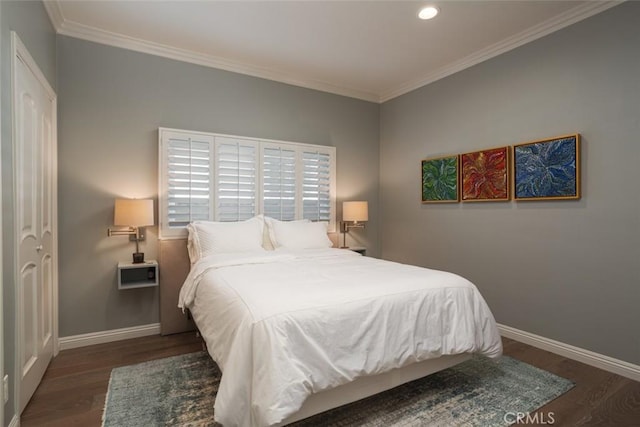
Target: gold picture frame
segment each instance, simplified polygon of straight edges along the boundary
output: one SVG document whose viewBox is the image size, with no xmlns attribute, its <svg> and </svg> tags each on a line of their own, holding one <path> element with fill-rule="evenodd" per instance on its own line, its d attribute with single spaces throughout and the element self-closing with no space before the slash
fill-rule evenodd
<svg viewBox="0 0 640 427">
<path fill-rule="evenodd" d="M 581 198 L 580 161 L 580 150 L 581 138 L 580 134 L 576 133 L 514 145 L 512 159 L 513 176 L 512 181 L 514 201 L 559 200 L 576 200 Z"/>
<path fill-rule="evenodd" d="M 456 203 L 460 201 L 459 179 L 460 159 L 460 155 L 450 155 L 433 158 L 429 158 L 422 160 L 421 164 L 422 186 L 421 199 L 423 203 Z"/>
<path fill-rule="evenodd" d="M 511 179 L 510 175 L 511 165 L 510 161 L 511 151 L 511 146 L 500 147 L 480 150 L 460 155 L 461 195 L 462 202 L 486 202 L 509 201 L 511 197 Z"/>
</svg>

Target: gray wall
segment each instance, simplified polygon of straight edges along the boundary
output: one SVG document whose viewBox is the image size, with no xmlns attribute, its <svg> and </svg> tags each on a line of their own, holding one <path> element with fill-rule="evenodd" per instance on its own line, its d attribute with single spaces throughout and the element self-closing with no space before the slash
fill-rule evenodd
<svg viewBox="0 0 640 427">
<path fill-rule="evenodd" d="M 640 194 L 638 190 L 640 149 L 640 54 L 640 3 L 629 2 L 503 55 L 383 104 L 381 108 L 381 213 L 380 228 L 382 257 L 458 273 L 472 280 L 485 296 L 499 323 L 640 365 L 640 271 L 637 266 L 640 259 Z M 582 133 L 582 199 L 578 201 L 516 202 L 499 203 L 420 204 L 420 159 L 441 154 L 456 154 L 572 133 Z"/>
<path fill-rule="evenodd" d="M 2 2 L 2 139 L 5 373 L 14 373 L 14 264 L 9 238 L 13 236 L 10 99 L 10 30 L 16 30 L 59 95 L 59 181 L 60 337 L 158 322 L 158 298 L 156 289 L 116 291 L 115 264 L 129 258 L 134 246 L 121 237 L 106 238 L 115 197 L 153 197 L 157 195 L 157 127 L 163 126 L 332 145 L 338 149 L 338 200 L 366 199 L 370 201 L 370 221 L 365 232 L 354 231 L 372 255 L 457 272 L 476 282 L 501 323 L 638 364 L 640 360 L 639 323 L 640 275 L 635 267 L 640 253 L 635 243 L 640 237 L 640 194 L 634 188 L 640 172 L 634 165 L 639 157 L 640 63 L 637 53 L 640 4 L 630 2 L 533 43 L 379 106 L 374 104 L 59 36 L 56 57 L 56 37 L 40 2 Z M 583 134 L 583 197 L 581 201 L 437 205 L 420 205 L 419 160 L 428 156 L 470 151 L 573 132 Z M 142 248 L 149 258 L 156 257 L 155 228 Z M 5 409 L 5 423 L 13 416 L 13 396 Z"/>
<path fill-rule="evenodd" d="M 2 143 L 2 187 L 3 275 L 2 280 L 3 284 L 4 356 L 4 372 L 10 376 L 10 400 L 5 406 L 5 425 L 9 422 L 14 414 L 14 404 L 13 389 L 15 357 L 15 294 L 14 290 L 15 280 L 13 248 L 14 230 L 13 214 L 14 204 L 13 198 L 12 139 L 11 62 L 11 41 L 10 32 L 15 30 L 53 88 L 56 89 L 56 36 L 42 3 L 33 1 L 0 1 L 0 2 L 2 24 L 1 51 L 2 116 L 1 121 Z"/>
<path fill-rule="evenodd" d="M 158 291 L 152 288 L 118 291 L 116 284 L 116 263 L 130 258 L 135 246 L 124 237 L 107 237 L 106 231 L 113 221 L 113 200 L 117 197 L 157 198 L 158 127 L 170 127 L 336 146 L 337 152 L 338 200 L 364 199 L 369 201 L 371 212 L 368 227 L 364 232 L 354 231 L 372 255 L 378 255 L 379 105 L 371 103 L 97 44 L 59 35 L 58 42 L 59 107 L 59 159 L 60 337 L 158 322 Z M 148 240 L 141 248 L 150 260 L 157 255 L 157 226 L 149 231 Z"/>
</svg>

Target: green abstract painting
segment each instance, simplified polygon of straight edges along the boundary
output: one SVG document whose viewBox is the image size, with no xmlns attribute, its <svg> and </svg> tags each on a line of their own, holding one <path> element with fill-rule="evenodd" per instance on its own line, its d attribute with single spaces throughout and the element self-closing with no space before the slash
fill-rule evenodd
<svg viewBox="0 0 640 427">
<path fill-rule="evenodd" d="M 422 160 L 422 203 L 445 202 L 459 202 L 459 155 L 429 159 Z"/>
</svg>

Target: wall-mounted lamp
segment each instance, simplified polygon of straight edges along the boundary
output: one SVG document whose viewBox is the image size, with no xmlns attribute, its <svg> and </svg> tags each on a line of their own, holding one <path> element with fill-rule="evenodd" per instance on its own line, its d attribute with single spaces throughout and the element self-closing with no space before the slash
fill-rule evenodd
<svg viewBox="0 0 640 427">
<path fill-rule="evenodd" d="M 346 243 L 346 235 L 351 228 L 365 228 L 365 222 L 368 221 L 368 201 L 349 201 L 347 202 L 343 202 L 342 208 L 343 208 L 342 220 L 340 224 L 340 229 L 343 234 L 343 244 L 342 248 L 347 248 Z"/>
<path fill-rule="evenodd" d="M 144 263 L 144 253 L 139 252 L 139 242 L 144 240 L 144 230 L 142 227 L 154 225 L 154 219 L 153 200 L 149 199 L 116 199 L 114 211 L 114 225 L 120 227 L 127 227 L 119 229 L 108 229 L 108 236 L 119 235 L 129 235 L 131 240 L 136 241 L 136 251 L 133 255 L 133 263 Z"/>
</svg>

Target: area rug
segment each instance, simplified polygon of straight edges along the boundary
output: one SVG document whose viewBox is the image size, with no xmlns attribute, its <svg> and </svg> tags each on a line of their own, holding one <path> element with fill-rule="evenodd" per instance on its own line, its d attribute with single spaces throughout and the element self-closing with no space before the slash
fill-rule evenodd
<svg viewBox="0 0 640 427">
<path fill-rule="evenodd" d="M 371 397 L 295 423 L 296 427 L 321 426 L 325 427 L 361 426 L 365 427 L 410 426 L 505 426 L 514 421 L 515 413 L 530 413 L 574 387 L 570 381 L 507 356 L 495 361 L 478 355 L 464 363 Z M 221 375 L 219 369 L 205 352 L 197 352 L 114 369 L 111 375 L 103 416 L 103 427 L 171 426 L 217 426 L 213 421 L 213 406 Z"/>
</svg>

